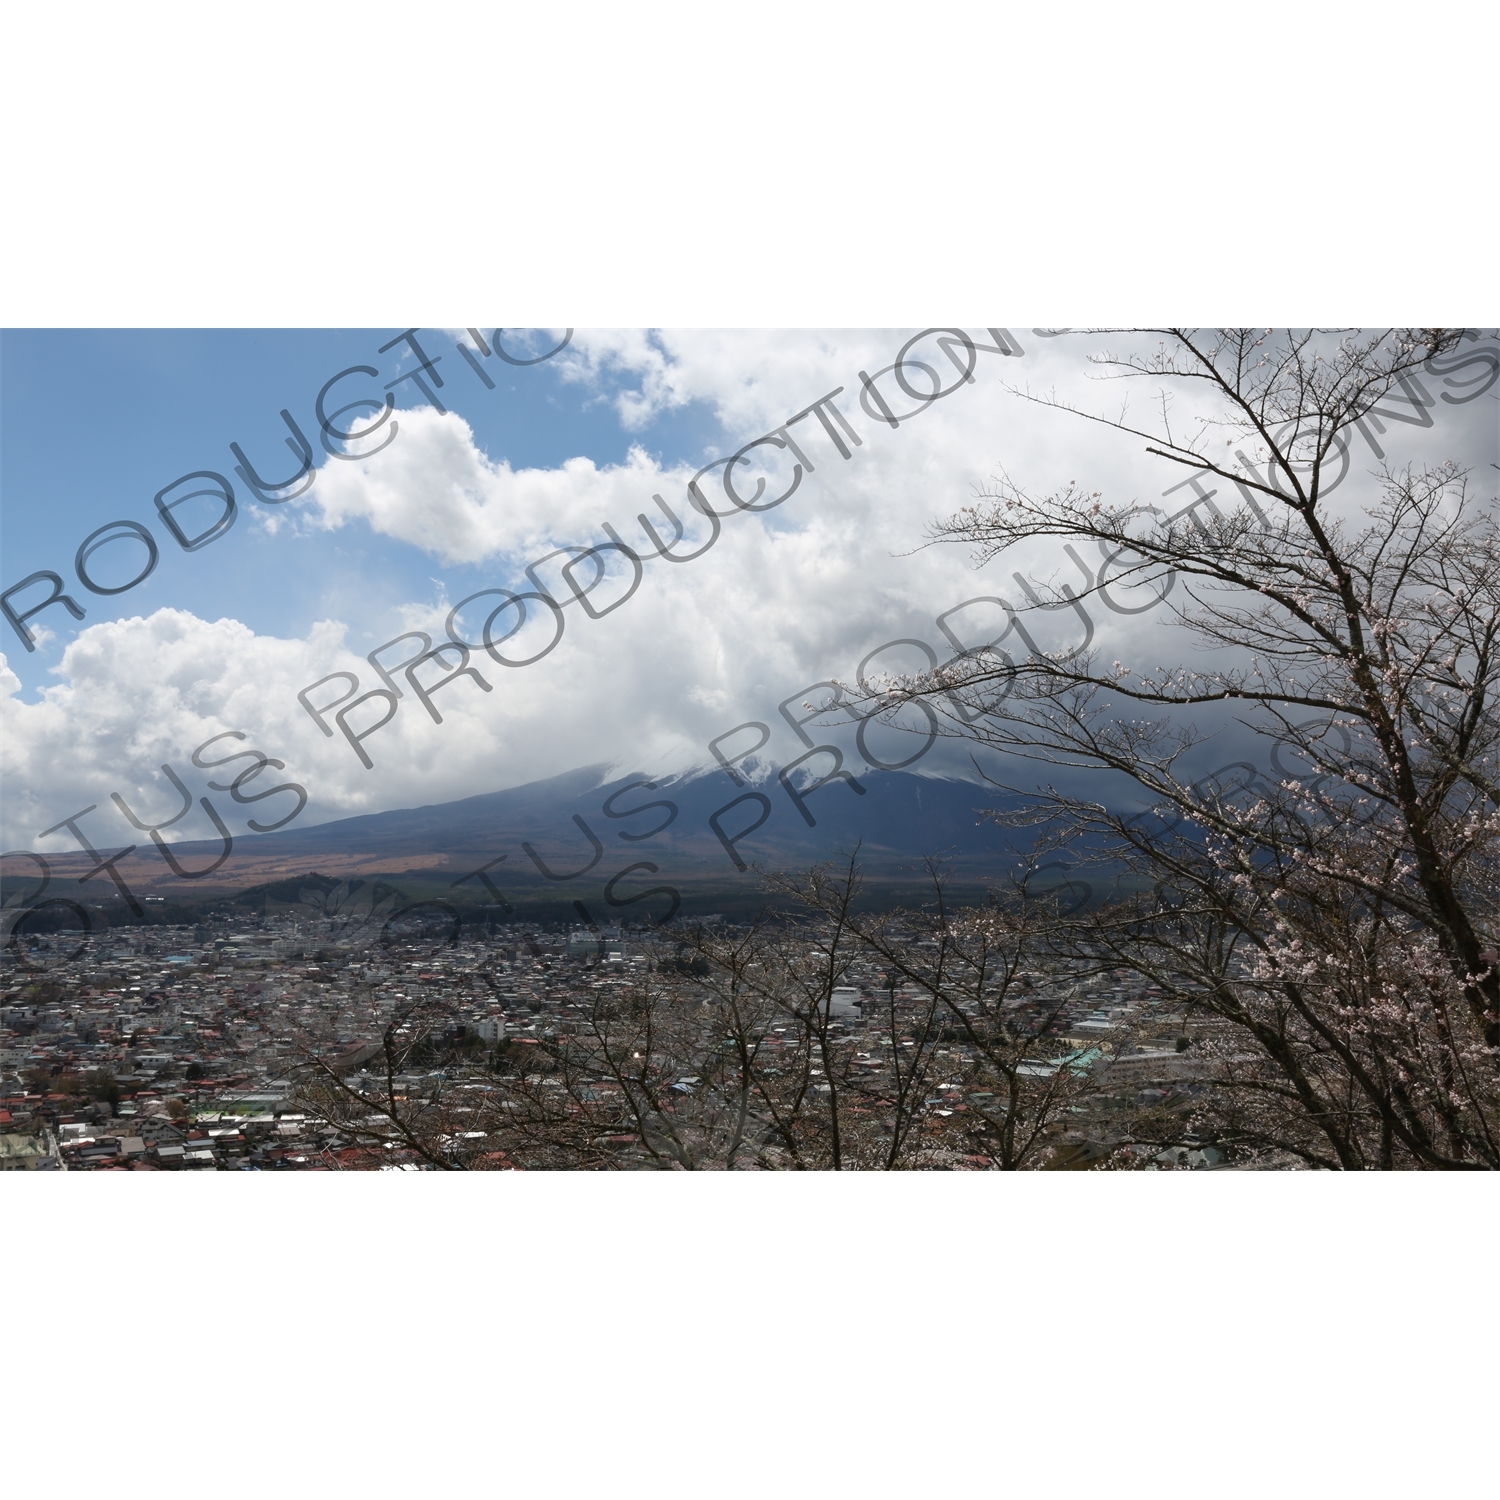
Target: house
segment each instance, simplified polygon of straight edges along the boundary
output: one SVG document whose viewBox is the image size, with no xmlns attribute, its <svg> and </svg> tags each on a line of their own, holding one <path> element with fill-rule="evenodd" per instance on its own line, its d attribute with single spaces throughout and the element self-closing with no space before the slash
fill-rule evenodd
<svg viewBox="0 0 1500 1500">
<path fill-rule="evenodd" d="M 36 1135 L 8 1133 L 0 1135 L 0 1171 L 33 1170 L 66 1170 L 56 1140 L 48 1129 Z"/>
</svg>

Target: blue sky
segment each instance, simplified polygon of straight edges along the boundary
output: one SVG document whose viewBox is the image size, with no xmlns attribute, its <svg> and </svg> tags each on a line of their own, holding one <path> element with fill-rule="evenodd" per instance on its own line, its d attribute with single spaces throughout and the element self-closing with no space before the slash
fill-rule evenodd
<svg viewBox="0 0 1500 1500">
<path fill-rule="evenodd" d="M 314 401 L 323 383 L 341 369 L 368 364 L 382 371 L 379 382 L 350 376 L 330 398 L 329 410 L 419 367 L 407 344 L 376 352 L 404 330 L 73 330 L 0 332 L 0 562 L 5 588 L 40 568 L 58 572 L 87 616 L 77 623 L 58 605 L 35 618 L 56 637 L 27 654 L 7 624 L 2 650 L 28 690 L 47 684 L 66 644 L 87 626 L 172 605 L 210 620 L 229 614 L 261 633 L 302 636 L 316 619 L 337 615 L 355 632 L 384 638 L 370 601 L 427 597 L 440 577 L 454 599 L 476 587 L 479 565 L 445 565 L 360 523 L 333 530 L 269 533 L 252 513 L 269 511 L 235 475 L 230 443 L 237 441 L 265 477 L 291 473 L 281 408 L 288 408 L 313 444 L 318 464 L 331 462 L 318 446 Z M 588 384 L 565 381 L 556 360 L 524 368 L 481 360 L 496 389 L 485 389 L 444 331 L 422 329 L 416 337 L 445 380 L 438 398 L 470 424 L 478 449 L 513 468 L 552 468 L 583 454 L 600 466 L 623 463 L 632 444 L 640 444 L 666 467 L 691 461 L 724 435 L 711 407 L 698 400 L 657 412 L 643 428 L 627 432 L 611 399 L 628 380 L 607 370 Z M 222 473 L 233 484 L 241 513 L 229 533 L 188 555 L 165 536 L 152 497 L 178 476 L 199 469 Z M 78 586 L 72 562 L 79 543 L 97 528 L 117 519 L 137 520 L 157 536 L 161 562 L 143 584 L 113 597 L 92 594 Z M 134 574 L 145 551 L 133 540 L 109 544 L 90 560 L 101 582 L 123 581 Z M 408 380 L 394 390 L 398 413 L 428 401 Z M 12 602 L 20 608 L 46 595 L 43 584 Z M 506 347 L 521 347 L 513 330 Z"/>
</svg>

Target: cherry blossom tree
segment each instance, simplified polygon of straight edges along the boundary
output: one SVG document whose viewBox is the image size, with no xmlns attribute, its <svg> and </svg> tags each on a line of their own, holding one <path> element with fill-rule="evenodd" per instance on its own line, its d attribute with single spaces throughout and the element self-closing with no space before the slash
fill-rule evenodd
<svg viewBox="0 0 1500 1500">
<path fill-rule="evenodd" d="M 933 542 L 966 545 L 981 568 L 1020 542 L 1060 538 L 1074 557 L 1101 557 L 1084 590 L 1032 580 L 1015 620 L 1099 597 L 1123 615 L 1145 598 L 1182 644 L 1177 668 L 1109 660 L 1102 643 L 1071 652 L 967 649 L 932 673 L 881 684 L 889 709 L 919 697 L 956 736 L 1054 769 L 1021 813 L 1006 814 L 1114 875 L 1114 893 L 1073 918 L 1066 939 L 1094 957 L 1106 950 L 1216 1025 L 1199 1045 L 1217 1061 L 1212 1107 L 1229 1136 L 1271 1160 L 1344 1168 L 1500 1168 L 1500 975 L 1497 971 L 1496 859 L 1500 851 L 1500 551 L 1491 472 L 1467 473 L 1454 463 L 1381 467 L 1363 509 L 1333 493 L 1350 468 L 1351 439 L 1397 414 L 1420 372 L 1451 371 L 1479 336 L 1454 330 L 1306 331 L 1158 329 L 1153 351 L 1099 357 L 1101 375 L 1154 386 L 1152 417 L 1070 411 L 1145 441 L 1146 451 L 1188 475 L 1200 500 L 1173 517 L 1074 482 L 1041 496 L 1003 479 L 932 530 Z M 1205 759 L 1226 737 L 1242 748 L 1215 769 Z M 1484 395 L 1500 373 L 1500 358 L 1485 346 L 1489 381 L 1461 401 Z M 1016 394 L 1058 408 L 1058 397 Z"/>
</svg>

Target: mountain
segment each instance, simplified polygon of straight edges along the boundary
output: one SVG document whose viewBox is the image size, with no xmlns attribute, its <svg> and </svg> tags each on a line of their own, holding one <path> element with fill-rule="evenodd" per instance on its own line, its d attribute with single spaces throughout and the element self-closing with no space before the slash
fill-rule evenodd
<svg viewBox="0 0 1500 1500">
<path fill-rule="evenodd" d="M 364 815 L 245 840 L 246 852 L 289 854 L 315 849 L 389 857 L 437 851 L 492 856 L 497 842 L 531 841 L 546 862 L 566 864 L 571 854 L 588 858 L 588 835 L 569 823 L 580 815 L 606 845 L 714 859 L 730 867 L 729 856 L 709 825 L 710 815 L 720 813 L 720 827 L 731 836 L 763 814 L 764 807 L 748 800 L 732 813 L 722 811 L 740 798 L 764 796 L 771 805 L 770 817 L 741 844 L 742 857 L 812 858 L 863 837 L 870 853 L 909 859 L 937 846 L 978 855 L 997 847 L 994 829 L 982 826 L 977 808 L 997 805 L 993 790 L 973 783 L 897 772 L 875 771 L 832 781 L 801 799 L 806 815 L 774 774 L 754 786 L 735 787 L 721 770 L 651 780 L 643 775 L 609 776 L 609 766 L 595 765 L 512 789 L 417 808 Z"/>
<path fill-rule="evenodd" d="M 755 868 L 803 868 L 861 846 L 862 862 L 871 884 L 906 886 L 923 881 L 922 856 L 940 854 L 956 876 L 975 888 L 1005 867 L 1005 835 L 977 810 L 999 805 L 999 795 L 979 784 L 897 771 L 861 772 L 812 789 L 789 787 L 775 774 L 736 787 L 722 770 L 649 780 L 595 765 L 503 791 L 262 835 L 236 835 L 230 859 L 191 887 L 171 875 L 148 842 L 118 866 L 132 886 L 184 896 L 260 884 L 314 871 L 342 878 L 383 874 L 424 895 L 462 880 L 457 894 L 482 901 L 492 899 L 477 871 L 508 901 L 542 897 L 620 906 L 648 887 L 668 884 L 682 893 L 753 895 L 758 889 Z M 202 869 L 223 851 L 217 840 L 173 845 L 173 853 L 185 869 Z M 54 861 L 59 874 L 70 873 L 71 858 Z"/>
</svg>

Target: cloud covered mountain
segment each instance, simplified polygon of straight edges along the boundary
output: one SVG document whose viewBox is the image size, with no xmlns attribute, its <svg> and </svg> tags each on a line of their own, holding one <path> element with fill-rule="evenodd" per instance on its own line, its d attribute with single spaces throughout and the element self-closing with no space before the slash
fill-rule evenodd
<svg viewBox="0 0 1500 1500">
<path fill-rule="evenodd" d="M 650 780 L 596 764 L 515 788 L 419 807 L 357 816 L 302 829 L 236 837 L 229 857 L 199 884 L 190 885 L 173 875 L 145 840 L 118 868 L 133 889 L 184 898 L 316 872 L 348 877 L 404 875 L 424 888 L 457 888 L 465 899 L 584 899 L 604 913 L 633 903 L 643 889 L 668 883 L 685 891 L 752 897 L 759 888 L 758 870 L 795 869 L 844 856 L 858 845 L 867 875 L 884 888 L 924 883 L 923 856 L 936 855 L 969 888 L 1002 878 L 1009 865 L 1004 832 L 980 811 L 1002 803 L 995 790 L 974 782 L 902 772 L 866 771 L 820 785 L 799 775 L 785 781 L 771 768 L 759 767 L 756 783 L 736 786 L 718 769 Z M 221 840 L 195 841 L 170 846 L 183 869 L 204 870 L 224 851 Z M 83 856 L 53 857 L 56 875 L 82 873 Z M 95 895 L 110 894 L 101 879 Z"/>
</svg>

